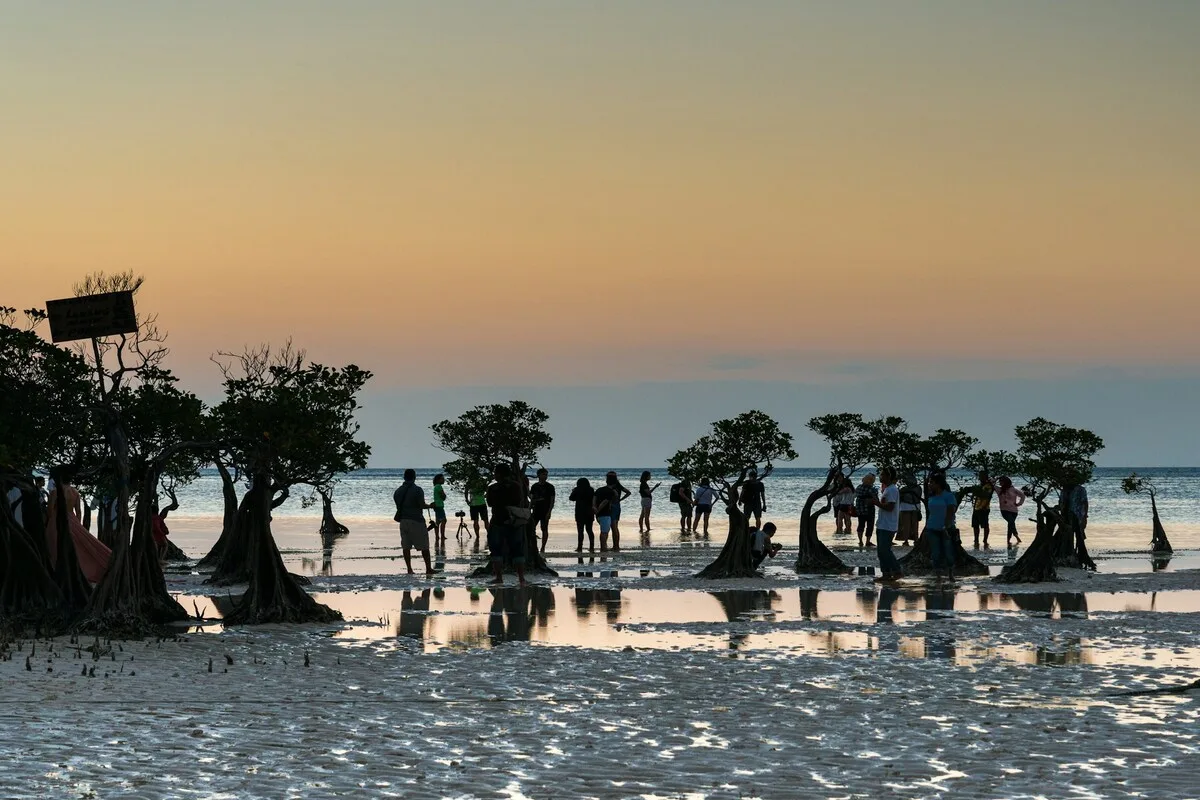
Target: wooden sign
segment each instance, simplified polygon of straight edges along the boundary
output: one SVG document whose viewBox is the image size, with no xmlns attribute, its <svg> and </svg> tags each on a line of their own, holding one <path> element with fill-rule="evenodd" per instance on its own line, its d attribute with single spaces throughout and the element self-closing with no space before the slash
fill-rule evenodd
<svg viewBox="0 0 1200 800">
<path fill-rule="evenodd" d="M 121 291 L 48 301 L 46 305 L 49 320 L 52 342 L 60 342 L 101 337 L 136 332 L 137 324 L 132 291 Z"/>
</svg>

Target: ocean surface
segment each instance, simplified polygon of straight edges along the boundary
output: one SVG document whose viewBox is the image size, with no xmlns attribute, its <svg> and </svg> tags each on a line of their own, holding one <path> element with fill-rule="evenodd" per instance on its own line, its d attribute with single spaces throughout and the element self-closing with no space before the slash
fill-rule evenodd
<svg viewBox="0 0 1200 800">
<path fill-rule="evenodd" d="M 1121 489 L 1121 480 L 1132 471 L 1153 479 L 1158 488 L 1158 507 L 1169 535 L 1172 523 L 1200 523 L 1197 505 L 1200 494 L 1200 468 L 1148 468 L 1100 468 L 1088 488 L 1091 505 L 1090 525 L 1128 527 L 1139 530 L 1148 527 L 1150 516 L 1150 498 L 1139 495 L 1127 496 Z M 402 480 L 402 469 L 368 469 L 345 475 L 334 492 L 335 514 L 342 520 L 375 520 L 390 523 L 395 510 L 392 494 Z M 798 520 L 804 502 L 810 492 L 821 485 L 826 470 L 818 468 L 778 468 L 766 481 L 768 516 L 773 519 Z M 181 507 L 172 517 L 196 520 L 209 517 L 219 520 L 223 512 L 220 478 L 212 469 L 178 492 Z M 587 477 L 594 487 L 600 483 L 609 467 L 576 467 L 550 469 L 549 481 L 557 486 L 557 517 L 571 517 L 572 507 L 567 498 L 579 477 Z M 652 479 L 663 483 L 656 493 L 653 515 L 656 528 L 677 524 L 678 515 L 674 505 L 668 503 L 669 486 L 675 481 L 660 470 Z M 623 484 L 635 493 L 624 505 L 623 525 L 635 531 L 639 505 L 636 495 L 641 468 L 617 469 Z M 320 505 L 303 509 L 300 497 L 305 487 L 298 487 L 296 494 L 274 512 L 274 519 L 320 520 Z M 430 496 L 435 467 L 418 470 L 418 481 Z M 461 495 L 451 490 L 447 513 L 467 509 Z M 724 524 L 714 513 L 714 522 L 720 527 Z M 1002 526 L 997 513 L 995 526 Z"/>
</svg>

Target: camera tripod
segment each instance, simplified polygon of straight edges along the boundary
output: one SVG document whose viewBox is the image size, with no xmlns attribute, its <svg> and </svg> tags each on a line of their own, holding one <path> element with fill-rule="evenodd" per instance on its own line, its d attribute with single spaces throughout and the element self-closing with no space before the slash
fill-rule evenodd
<svg viewBox="0 0 1200 800">
<path fill-rule="evenodd" d="M 459 519 L 459 524 L 456 533 L 456 539 L 461 543 L 464 539 L 464 537 L 469 540 L 472 536 L 471 530 L 466 521 L 466 512 L 458 511 L 455 516 Z"/>
</svg>

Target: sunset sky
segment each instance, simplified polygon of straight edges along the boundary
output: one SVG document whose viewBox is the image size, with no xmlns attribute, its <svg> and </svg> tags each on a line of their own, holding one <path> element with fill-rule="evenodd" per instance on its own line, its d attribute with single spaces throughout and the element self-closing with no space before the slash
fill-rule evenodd
<svg viewBox="0 0 1200 800">
<path fill-rule="evenodd" d="M 209 353 L 292 336 L 319 361 L 359 364 L 376 372 L 364 418 L 376 466 L 435 463 L 427 425 L 476 403 L 522 396 L 551 410 L 556 463 L 657 464 L 715 417 L 762 405 L 799 435 L 803 464 L 822 460 L 815 441 L 799 433 L 808 414 L 837 409 L 903 413 L 924 428 L 962 424 L 1002 447 L 1013 425 L 1039 413 L 1094 428 L 1109 441 L 1105 464 L 1196 464 L 1200 437 L 1192 415 L 1200 404 L 1200 2 L 898 1 L 323 2 L 53 3 L 0 0 L 0 304 L 25 307 L 68 294 L 88 271 L 136 269 L 149 279 L 138 301 L 170 330 L 176 370 L 206 398 L 218 383 Z"/>
</svg>

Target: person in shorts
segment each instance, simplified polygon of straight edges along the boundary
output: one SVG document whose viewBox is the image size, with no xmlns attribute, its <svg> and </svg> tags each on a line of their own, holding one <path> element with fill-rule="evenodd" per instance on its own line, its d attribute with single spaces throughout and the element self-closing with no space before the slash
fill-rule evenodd
<svg viewBox="0 0 1200 800">
<path fill-rule="evenodd" d="M 556 501 L 556 491 L 554 485 L 548 482 L 548 471 L 544 468 L 538 468 L 536 475 L 536 481 L 530 487 L 530 497 L 533 523 L 540 527 L 541 535 L 540 552 L 544 553 L 547 544 L 549 523 Z"/>
<path fill-rule="evenodd" d="M 622 509 L 622 502 L 633 494 L 621 484 L 616 471 L 609 471 L 606 475 L 606 485 L 613 489 L 613 499 L 610 505 L 611 529 L 613 544 L 613 552 L 620 552 L 620 532 L 619 525 Z"/>
<path fill-rule="evenodd" d="M 685 479 L 678 483 L 675 488 L 676 497 L 675 501 L 678 506 L 680 513 L 680 519 L 681 533 L 690 533 L 692 530 L 691 524 L 692 514 L 692 487 L 690 481 Z"/>
<path fill-rule="evenodd" d="M 593 502 L 593 512 L 600 529 L 600 551 L 605 553 L 608 549 L 608 538 L 612 528 L 612 506 L 616 496 L 615 489 L 607 479 L 606 483 L 595 491 Z"/>
<path fill-rule="evenodd" d="M 512 509 L 524 510 L 524 498 L 522 489 L 509 465 L 501 464 L 496 467 L 493 474 L 494 482 L 485 490 L 486 503 L 492 516 L 488 529 L 487 540 L 495 577 L 492 584 L 504 584 L 504 570 L 505 562 L 511 563 L 515 569 L 521 586 L 526 584 L 524 573 L 526 530 L 527 521 L 517 518 Z"/>
<path fill-rule="evenodd" d="M 411 551 L 415 549 L 421 552 L 426 566 L 426 576 L 432 576 L 435 572 L 430 559 L 428 531 L 425 520 L 424 512 L 433 506 L 426 503 L 423 489 L 415 484 L 416 472 L 412 469 L 405 469 L 403 476 L 403 482 L 394 493 L 394 501 L 397 509 L 394 519 L 399 523 L 403 556 L 409 574 L 414 574 L 411 559 Z"/>
<path fill-rule="evenodd" d="M 757 528 L 762 526 L 762 515 L 766 512 L 765 487 L 756 470 L 751 470 L 741 490 L 740 498 L 743 505 L 743 510 L 747 520 L 754 517 L 754 526 Z"/>
<path fill-rule="evenodd" d="M 640 475 L 639 494 L 641 506 L 641 513 L 639 517 L 639 533 L 650 533 L 650 520 L 653 503 L 653 494 L 661 485 L 661 481 L 653 486 L 649 483 L 652 477 L 651 472 L 647 470 Z"/>
<path fill-rule="evenodd" d="M 703 520 L 703 535 L 707 538 L 709 534 L 709 523 L 712 509 L 714 504 L 715 492 L 708 478 L 702 478 L 699 485 L 695 491 L 695 512 L 691 530 L 696 533 L 700 527 L 701 520 Z"/>
<path fill-rule="evenodd" d="M 854 499 L 855 510 L 857 517 L 857 534 L 860 548 L 864 546 L 864 533 L 865 535 L 865 546 L 870 547 L 872 538 L 875 528 L 877 501 L 879 497 L 879 490 L 876 486 L 876 474 L 869 473 L 863 477 L 859 486 L 855 488 Z"/>
<path fill-rule="evenodd" d="M 987 472 L 980 472 L 978 476 L 979 484 L 972 490 L 973 500 L 973 508 L 971 521 L 974 537 L 974 549 L 980 549 L 980 535 L 982 531 L 984 549 L 988 547 L 988 540 L 990 532 L 990 521 L 991 501 L 995 491 L 995 487 Z"/>
<path fill-rule="evenodd" d="M 447 518 L 445 506 L 447 495 L 445 488 L 445 475 L 439 472 L 433 479 L 433 500 L 432 504 L 435 517 L 434 523 L 435 537 L 435 546 L 440 543 L 444 547 L 446 538 Z"/>
<path fill-rule="evenodd" d="M 487 532 L 489 525 L 489 517 L 486 496 L 487 486 L 485 482 L 477 481 L 468 485 L 465 495 L 473 524 L 476 540 L 480 535 L 480 525 L 482 521 L 483 530 Z"/>
</svg>

